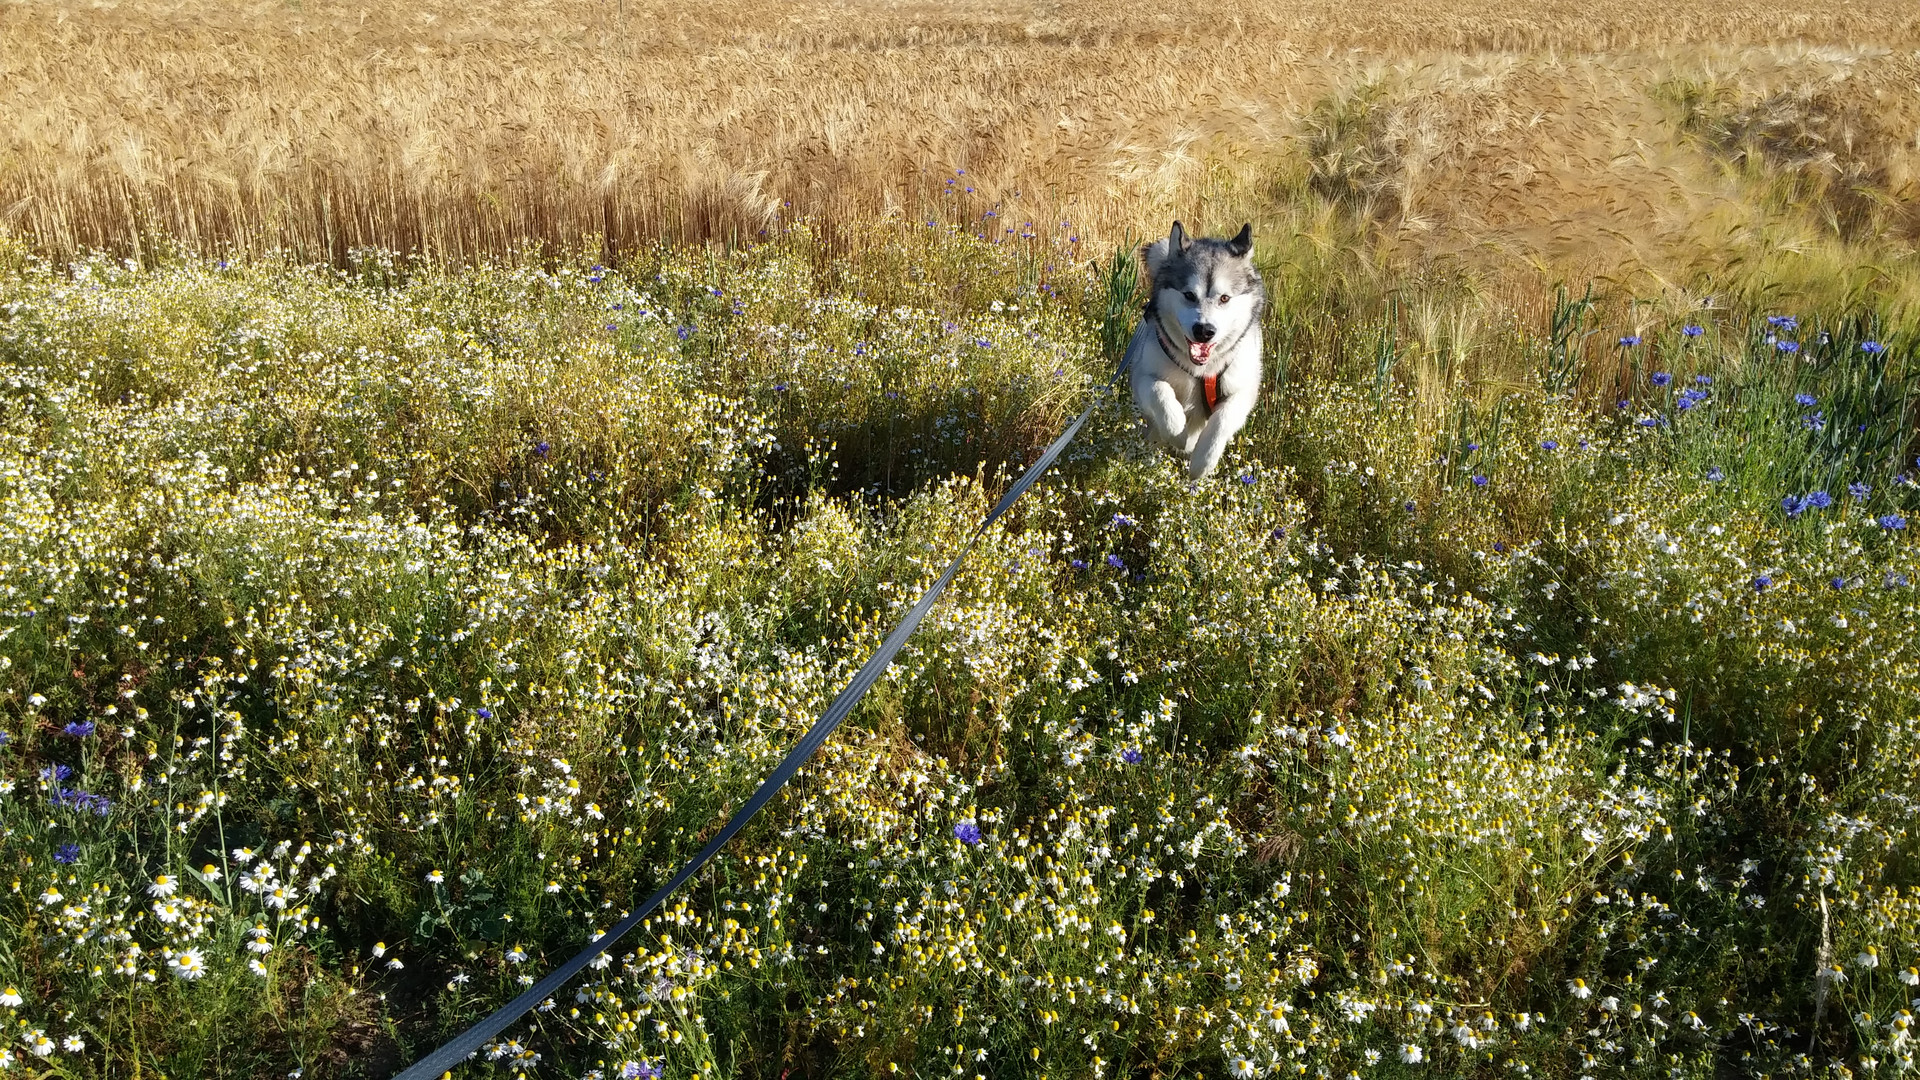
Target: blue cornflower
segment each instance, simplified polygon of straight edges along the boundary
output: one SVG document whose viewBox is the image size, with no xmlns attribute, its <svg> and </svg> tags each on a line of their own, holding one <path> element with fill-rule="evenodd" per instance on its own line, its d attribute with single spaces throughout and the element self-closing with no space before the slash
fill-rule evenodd
<svg viewBox="0 0 1920 1080">
<path fill-rule="evenodd" d="M 1486 487 L 1489 482 L 1487 476 L 1477 474 L 1470 477 L 1474 486 L 1482 488 Z"/>
<path fill-rule="evenodd" d="M 1782 509 L 1789 518 L 1796 518 L 1808 508 L 1808 503 L 1802 496 L 1788 495 L 1781 499 Z"/>
<path fill-rule="evenodd" d="M 1404 510 L 1408 513 L 1412 513 L 1416 512 L 1416 502 L 1409 500 L 1404 503 Z"/>
<path fill-rule="evenodd" d="M 677 332 L 679 339 L 683 341 L 688 339 L 692 332 L 692 327 L 684 325 L 678 328 Z"/>
<path fill-rule="evenodd" d="M 970 845 L 978 845 L 981 841 L 981 833 L 974 821 L 963 821 L 953 826 L 953 835 L 962 842 Z"/>
<path fill-rule="evenodd" d="M 1724 480 L 1725 473 L 1720 466 L 1714 466 L 1709 468 L 1706 474 L 1706 479 L 1711 482 L 1718 482 Z"/>
<path fill-rule="evenodd" d="M 1897 513 L 1890 513 L 1881 516 L 1876 519 L 1877 524 L 1884 529 L 1898 531 L 1907 528 L 1907 520 L 1904 516 Z"/>
<path fill-rule="evenodd" d="M 1640 419 L 1637 425 L 1646 428 L 1651 428 L 1659 426 L 1665 422 L 1665 417 L 1651 416 Z"/>
<path fill-rule="evenodd" d="M 1826 425 L 1826 419 L 1823 411 L 1816 411 L 1804 417 L 1802 426 L 1813 431 L 1823 431 Z"/>
<path fill-rule="evenodd" d="M 1863 352 L 1876 355 L 1885 352 L 1885 347 L 1883 344 L 1873 340 L 1869 340 L 1861 343 L 1860 348 Z"/>
<path fill-rule="evenodd" d="M 1806 407 L 1810 407 L 1816 404 L 1817 399 L 1814 395 L 1803 392 L 1795 394 L 1795 401 L 1799 406 Z"/>
<path fill-rule="evenodd" d="M 660 1074 L 658 1070 L 649 1065 L 633 1061 L 627 1061 L 622 1064 L 619 1076 L 622 1080 L 657 1080 Z"/>
<path fill-rule="evenodd" d="M 1110 567 L 1121 570 L 1125 570 L 1126 566 L 1123 559 L 1117 554 L 1109 554 L 1106 558 L 1106 562 Z"/>
<path fill-rule="evenodd" d="M 1670 385 L 1673 379 L 1672 374 L 1667 372 L 1657 372 L 1649 375 L 1649 382 L 1656 387 L 1664 387 Z"/>
<path fill-rule="evenodd" d="M 1553 451 L 1559 448 L 1557 441 L 1549 439 L 1541 442 L 1541 448 L 1548 451 Z"/>
<path fill-rule="evenodd" d="M 1829 493 L 1824 490 L 1816 490 L 1805 496 L 1803 501 L 1805 505 L 1817 509 L 1824 509 L 1830 507 L 1833 501 Z"/>
<path fill-rule="evenodd" d="M 1088 564 L 1083 560 L 1077 558 L 1070 561 L 1070 568 L 1076 570 L 1082 570 L 1086 569 Z"/>
<path fill-rule="evenodd" d="M 1763 591 L 1774 583 L 1770 575 L 1763 574 L 1756 577 L 1752 580 L 1752 585 L 1756 592 Z"/>
<path fill-rule="evenodd" d="M 50 766 L 42 767 L 39 771 L 39 778 L 44 781 L 48 779 L 57 783 L 67 779 L 73 774 L 70 766 L 56 763 Z"/>
<path fill-rule="evenodd" d="M 1122 513 L 1115 513 L 1109 523 L 1114 527 L 1131 526 L 1136 525 L 1137 521 L 1126 514 Z"/>
<path fill-rule="evenodd" d="M 551 448 L 549 443 L 543 440 L 535 445 L 534 449 L 534 453 L 538 456 L 543 458 L 547 456 Z"/>
<path fill-rule="evenodd" d="M 1137 748 L 1129 747 L 1122 752 L 1121 757 L 1122 761 L 1130 765 L 1139 764 L 1143 758 L 1143 753 Z"/>
<path fill-rule="evenodd" d="M 53 855 L 54 860 L 62 864 L 71 865 L 77 862 L 82 851 L 77 844 L 68 843 L 60 846 Z"/>
<path fill-rule="evenodd" d="M 1643 339 L 1638 335 L 1627 335 L 1621 337 L 1618 341 L 1619 346 L 1629 348 L 1639 345 Z"/>
<path fill-rule="evenodd" d="M 66 724 L 62 729 L 64 734 L 77 738 L 83 738 L 93 735 L 96 729 L 95 723 L 91 721 L 79 721 Z"/>
<path fill-rule="evenodd" d="M 1468 442 L 1465 447 L 1466 452 L 1474 452 L 1481 448 L 1477 442 Z"/>
<path fill-rule="evenodd" d="M 1253 474 L 1243 474 L 1238 478 L 1243 484 L 1250 485 L 1254 484 L 1257 478 Z"/>
<path fill-rule="evenodd" d="M 1798 326 L 1797 318 L 1792 316 L 1769 316 L 1766 321 L 1770 325 L 1788 331 L 1797 330 Z"/>
<path fill-rule="evenodd" d="M 1835 590 L 1843 590 L 1847 587 L 1848 579 L 1843 576 L 1836 576 L 1830 580 L 1830 587 Z"/>
<path fill-rule="evenodd" d="M 1775 343 L 1778 351 L 1790 354 L 1799 352 L 1800 345 L 1798 342 L 1783 340 Z"/>
<path fill-rule="evenodd" d="M 476 710 L 476 715 L 483 720 L 490 720 L 494 717 L 490 709 L 482 707 Z"/>
<path fill-rule="evenodd" d="M 1691 337 L 1696 337 L 1701 336 L 1705 332 L 1703 327 L 1695 324 L 1688 324 L 1681 329 L 1684 336 Z"/>
<path fill-rule="evenodd" d="M 1905 587 L 1909 585 L 1909 580 L 1906 575 L 1898 572 L 1890 572 L 1885 579 L 1885 587 L 1889 589 L 1900 587 Z"/>
<path fill-rule="evenodd" d="M 107 797 L 78 789 L 58 788 L 50 797 L 50 802 L 56 806 L 64 806 L 91 812 L 103 817 L 110 812 L 111 802 Z"/>
<path fill-rule="evenodd" d="M 1858 500 L 1867 498 L 1871 492 L 1871 486 L 1864 482 L 1855 482 L 1848 485 L 1847 492 L 1853 498 Z"/>
<path fill-rule="evenodd" d="M 1284 525 L 1273 529 L 1269 537 L 1274 540 L 1282 540 L 1286 537 L 1287 531 Z"/>
<path fill-rule="evenodd" d="M 785 382 L 781 382 L 774 385 L 773 391 L 783 393 L 789 391 L 789 384 Z"/>
<path fill-rule="evenodd" d="M 1617 409 L 1623 411 L 1630 408 L 1631 402 L 1627 399 L 1619 399 L 1616 404 Z"/>
<path fill-rule="evenodd" d="M 1704 374 L 1699 374 L 1694 377 L 1695 384 L 1703 387 L 1711 385 L 1713 381 L 1712 377 Z"/>
</svg>

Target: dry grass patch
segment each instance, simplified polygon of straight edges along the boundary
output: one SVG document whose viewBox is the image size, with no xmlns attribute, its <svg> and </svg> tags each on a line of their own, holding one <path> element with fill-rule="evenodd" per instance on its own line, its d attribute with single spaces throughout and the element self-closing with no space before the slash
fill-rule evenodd
<svg viewBox="0 0 1920 1080">
<path fill-rule="evenodd" d="M 1538 4 L 1393 3 L 1356 14 L 1337 4 L 721 4 L 615 3 L 423 5 L 14 2 L 0 7 L 0 212 L 8 226 L 48 251 L 161 244 L 275 246 L 341 261 L 352 247 L 377 244 L 456 258 L 590 236 L 616 251 L 665 237 L 749 239 L 792 212 L 839 218 L 894 212 L 976 219 L 997 208 L 994 229 L 1072 230 L 1108 238 L 1202 204 L 1229 218 L 1259 189 L 1296 202 L 1301 160 L 1314 170 L 1312 188 L 1377 220 L 1388 250 L 1415 258 L 1472 253 L 1506 264 L 1686 272 L 1707 228 L 1717 250 L 1729 234 L 1780 218 L 1781 208 L 1757 203 L 1712 136 L 1695 140 L 1660 89 L 1691 81 L 1741 116 L 1742 102 L 1820 98 L 1826 115 L 1859 116 L 1860 201 L 1839 216 L 1841 238 L 1859 241 L 1861 220 L 1910 216 L 1914 151 L 1907 134 L 1920 21 L 1907 4 L 1615 4 L 1573 15 Z"/>
</svg>

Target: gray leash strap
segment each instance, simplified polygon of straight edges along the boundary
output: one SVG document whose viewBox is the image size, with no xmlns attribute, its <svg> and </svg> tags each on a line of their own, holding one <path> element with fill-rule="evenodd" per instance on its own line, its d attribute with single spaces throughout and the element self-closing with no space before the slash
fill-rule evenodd
<svg viewBox="0 0 1920 1080">
<path fill-rule="evenodd" d="M 397 1075 L 393 1080 L 433 1080 L 480 1051 L 485 1043 L 558 992 L 571 979 L 649 915 L 708 862 L 785 785 L 870 690 L 943 593 L 980 537 L 1050 468 L 1131 364 L 1131 350 L 1099 395 L 1003 495 L 948 566 L 814 724 L 747 801 L 697 855 L 638 908 L 528 990 Z"/>
</svg>

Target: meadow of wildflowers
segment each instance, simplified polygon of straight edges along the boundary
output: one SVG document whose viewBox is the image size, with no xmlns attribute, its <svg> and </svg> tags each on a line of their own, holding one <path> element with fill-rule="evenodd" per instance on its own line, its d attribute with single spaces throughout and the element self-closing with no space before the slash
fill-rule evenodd
<svg viewBox="0 0 1920 1080">
<path fill-rule="evenodd" d="M 1110 401 L 1052 476 L 995 530 L 878 688 L 786 792 L 665 910 L 468 1066 L 468 1075 L 583 1077 L 971 1076 L 1684 1077 L 1896 1074 L 1910 1070 L 1920 973 L 1920 655 L 1915 645 L 1913 334 L 1868 312 L 1553 305 L 1550 320 L 1485 329 L 1471 356 L 1418 331 L 1418 307 L 1309 307 L 1313 283 L 1276 277 L 1274 385 L 1216 479 L 1196 486 L 1141 440 L 1124 401 Z M 347 272 L 272 261 L 46 264 L 0 247 L 0 917 L 0 1068 L 37 1076 L 388 1076 L 604 931 L 713 833 L 939 570 L 1006 480 L 1105 379 L 1128 274 L 930 227 L 861 265 L 823 266 L 802 231 L 743 253 L 661 252 L 615 267 L 534 259 L 448 271 L 363 252 Z"/>
</svg>

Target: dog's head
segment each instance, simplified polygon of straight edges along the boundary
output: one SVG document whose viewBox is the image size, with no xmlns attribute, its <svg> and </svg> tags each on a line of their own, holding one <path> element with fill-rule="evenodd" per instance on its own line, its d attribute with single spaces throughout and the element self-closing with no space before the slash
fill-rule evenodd
<svg viewBox="0 0 1920 1080">
<path fill-rule="evenodd" d="M 1250 328 L 1258 324 L 1265 302 L 1264 285 L 1252 261 L 1253 243 L 1250 223 L 1229 240 L 1188 238 L 1180 222 L 1175 221 L 1168 237 L 1145 246 L 1141 251 L 1154 297 L 1154 309 L 1163 333 L 1176 350 L 1185 348 L 1187 361 L 1197 369 L 1209 363 L 1217 345 L 1230 350 Z"/>
</svg>

